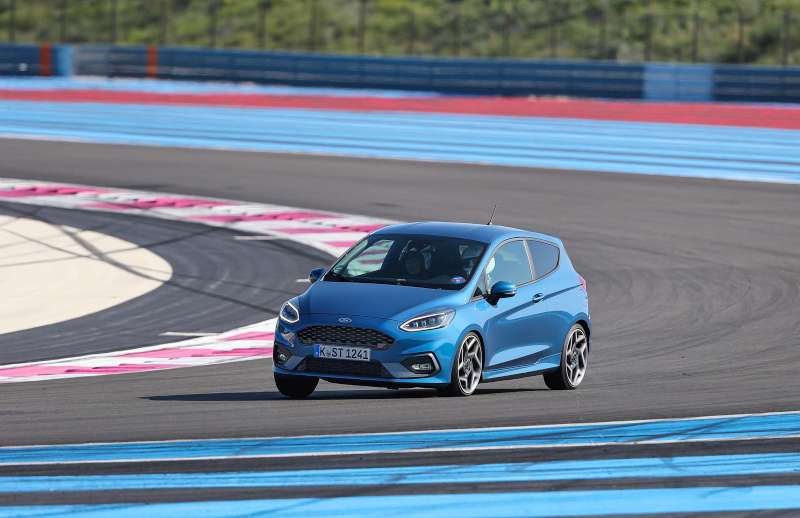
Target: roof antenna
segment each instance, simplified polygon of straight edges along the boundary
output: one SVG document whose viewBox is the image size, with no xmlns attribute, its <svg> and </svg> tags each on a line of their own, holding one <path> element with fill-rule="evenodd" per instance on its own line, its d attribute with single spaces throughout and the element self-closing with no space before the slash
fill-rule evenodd
<svg viewBox="0 0 800 518">
<path fill-rule="evenodd" d="M 487 224 L 488 225 L 492 225 L 493 221 L 493 219 L 497 205 L 496 202 L 493 206 L 491 213 L 490 218 Z"/>
</svg>

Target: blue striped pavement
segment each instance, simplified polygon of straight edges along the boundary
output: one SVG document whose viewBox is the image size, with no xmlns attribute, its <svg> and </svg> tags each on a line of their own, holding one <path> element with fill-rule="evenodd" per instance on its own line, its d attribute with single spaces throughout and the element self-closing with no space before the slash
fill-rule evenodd
<svg viewBox="0 0 800 518">
<path fill-rule="evenodd" d="M 800 437 L 800 412 L 774 414 L 709 417 L 678 420 L 664 420 L 573 425 L 533 426 L 376 434 L 352 434 L 317 436 L 235 439 L 217 439 L 149 442 L 5 447 L 0 448 L 0 465 L 43 464 L 94 462 L 141 462 L 186 459 L 275 457 L 280 456 L 337 455 L 360 453 L 383 453 L 416 451 L 570 447 L 615 444 L 667 443 L 690 441 L 724 441 Z"/>
<path fill-rule="evenodd" d="M 274 517 L 340 517 L 379 518 L 404 517 L 438 518 L 442 516 L 457 516 L 461 518 L 484 518 L 488 515 L 497 518 L 556 516 L 603 515 L 788 510 L 800 509 L 800 485 L 779 486 L 662 488 L 658 489 L 639 489 L 459 494 L 343 497 L 339 498 L 258 499 L 144 504 L 138 503 L 91 505 L 52 505 L 0 507 L 0 517 L 76 516 L 81 517 L 110 516 L 121 518 L 139 518 L 143 516 L 224 518 L 269 516 Z"/>
<path fill-rule="evenodd" d="M 466 465 L 442 465 L 308 470 L 190 473 L 129 474 L 66 476 L 0 476 L 0 493 L 49 492 L 89 492 L 111 490 L 192 489 L 355 486 L 505 483 L 590 480 L 744 476 L 791 474 L 800 474 L 800 454 L 796 453 L 755 454 L 615 459 L 605 459 Z"/>
<path fill-rule="evenodd" d="M 546 118 L 463 115 L 321 111 L 298 109 L 254 109 L 186 106 L 112 105 L 93 103 L 51 103 L 3 100 L 0 104 L 0 136 L 73 140 L 102 143 L 320 154 L 378 158 L 444 161 L 510 166 L 788 183 L 800 183 L 800 131 L 734 127 Z"/>
</svg>

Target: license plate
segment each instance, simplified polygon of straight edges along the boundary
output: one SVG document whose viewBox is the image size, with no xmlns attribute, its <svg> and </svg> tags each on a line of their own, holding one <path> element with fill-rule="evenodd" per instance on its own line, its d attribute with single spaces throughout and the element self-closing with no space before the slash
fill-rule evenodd
<svg viewBox="0 0 800 518">
<path fill-rule="evenodd" d="M 353 347 L 329 345 L 315 345 L 315 357 L 320 358 L 349 360 L 360 361 L 370 361 L 371 357 L 371 350 L 368 348 Z"/>
</svg>

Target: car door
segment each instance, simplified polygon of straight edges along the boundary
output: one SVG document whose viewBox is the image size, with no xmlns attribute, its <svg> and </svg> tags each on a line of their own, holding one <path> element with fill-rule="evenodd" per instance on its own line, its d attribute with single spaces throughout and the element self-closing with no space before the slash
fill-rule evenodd
<svg viewBox="0 0 800 518">
<path fill-rule="evenodd" d="M 556 245 L 542 241 L 530 239 L 526 241 L 534 270 L 535 279 L 532 285 L 533 295 L 536 301 L 536 314 L 531 330 L 531 340 L 544 349 L 541 360 L 557 366 L 560 359 L 561 350 L 566 333 L 571 324 L 570 314 L 564 310 L 566 291 L 569 286 L 565 286 L 565 274 L 559 270 L 560 258 L 560 250 Z"/>
<path fill-rule="evenodd" d="M 487 301 L 481 302 L 482 310 L 486 312 L 485 333 L 486 370 L 511 368 L 535 362 L 541 355 L 541 348 L 536 345 L 531 338 L 531 328 L 535 322 L 537 310 L 533 297 L 532 285 L 534 277 L 525 243 L 523 239 L 515 239 L 500 245 L 488 263 L 484 272 L 486 286 L 489 291 L 496 282 L 504 281 L 514 283 L 518 288 L 515 296 L 498 300 L 494 305 Z"/>
</svg>

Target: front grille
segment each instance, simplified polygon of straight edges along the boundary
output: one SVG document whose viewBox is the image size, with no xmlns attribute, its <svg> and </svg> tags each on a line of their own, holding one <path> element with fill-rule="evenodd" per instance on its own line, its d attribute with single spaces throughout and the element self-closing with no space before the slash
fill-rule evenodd
<svg viewBox="0 0 800 518">
<path fill-rule="evenodd" d="M 392 337 L 373 329 L 342 326 L 312 326 L 297 332 L 298 336 L 303 343 L 307 345 L 316 344 L 339 344 L 370 347 L 378 349 L 384 349 L 390 345 L 395 341 Z"/>
<path fill-rule="evenodd" d="M 301 370 L 317 373 L 326 374 L 335 374 L 359 376 L 380 377 L 384 377 L 385 375 L 381 364 L 377 362 L 364 362 L 347 360 L 329 359 L 323 359 L 310 357 L 305 360 L 304 365 L 301 366 Z"/>
</svg>

